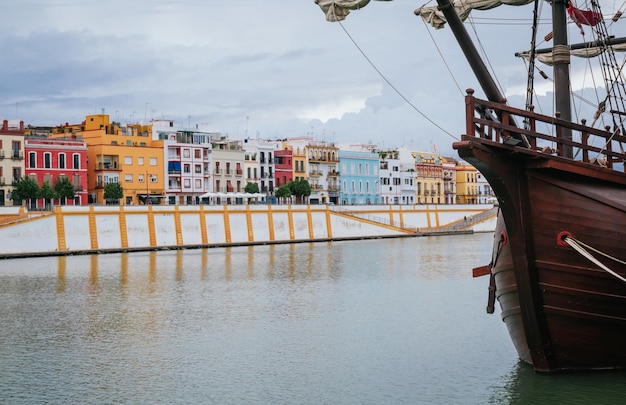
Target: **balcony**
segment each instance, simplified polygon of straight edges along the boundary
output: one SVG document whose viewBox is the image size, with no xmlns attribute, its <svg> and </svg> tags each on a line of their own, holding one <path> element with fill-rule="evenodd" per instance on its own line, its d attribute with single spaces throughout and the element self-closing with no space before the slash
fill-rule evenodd
<svg viewBox="0 0 626 405">
<path fill-rule="evenodd" d="M 335 177 L 340 176 L 340 173 L 338 171 L 332 170 L 330 172 L 329 170 L 328 177 Z"/>
<path fill-rule="evenodd" d="M 5 179 L 4 177 L 0 177 L 0 186 L 4 186 L 5 184 Z"/>
<path fill-rule="evenodd" d="M 4 159 L 5 157 L 5 152 L 4 150 L 0 150 L 0 159 Z"/>
<path fill-rule="evenodd" d="M 121 170 L 118 166 L 117 160 L 112 162 L 99 162 L 97 165 L 96 170 L 106 170 L 121 171 Z"/>
<path fill-rule="evenodd" d="M 19 178 L 14 177 L 12 180 L 12 185 L 17 185 L 19 182 Z"/>
<path fill-rule="evenodd" d="M 12 159 L 15 160 L 23 160 L 24 158 L 24 152 L 22 151 L 17 150 L 13 150 L 11 156 Z"/>
<path fill-rule="evenodd" d="M 317 170 L 313 170 L 309 172 L 309 175 L 312 176 L 321 176 L 322 174 L 322 172 Z"/>
</svg>

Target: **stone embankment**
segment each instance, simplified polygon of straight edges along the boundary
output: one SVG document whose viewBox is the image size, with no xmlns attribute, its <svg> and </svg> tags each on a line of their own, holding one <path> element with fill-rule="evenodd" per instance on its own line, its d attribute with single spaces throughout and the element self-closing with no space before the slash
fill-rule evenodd
<svg viewBox="0 0 626 405">
<path fill-rule="evenodd" d="M 0 212 L 0 258 L 81 254 L 167 249 L 179 249 L 261 244 L 419 236 L 494 231 L 497 211 L 490 205 L 338 206 L 316 205 L 201 205 L 197 206 L 64 206 L 45 213 L 30 213 L 21 207 L 1 207 Z"/>
</svg>

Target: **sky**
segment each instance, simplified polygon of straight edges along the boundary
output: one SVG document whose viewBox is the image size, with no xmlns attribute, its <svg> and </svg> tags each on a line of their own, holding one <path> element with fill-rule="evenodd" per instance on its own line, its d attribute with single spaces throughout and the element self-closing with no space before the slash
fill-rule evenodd
<svg viewBox="0 0 626 405">
<path fill-rule="evenodd" d="M 228 134 L 231 138 L 256 137 L 267 139 L 311 136 L 321 141 L 341 143 L 372 143 L 381 148 L 403 147 L 454 156 L 451 145 L 464 131 L 464 89 L 475 88 L 479 97 L 484 97 L 449 29 L 433 30 L 412 12 L 424 3 L 412 0 L 374 1 L 361 10 L 353 11 L 342 24 L 330 23 L 313 0 L 47 0 L 19 0 L 2 5 L 3 28 L 0 33 L 0 117 L 39 126 L 81 123 L 86 115 L 104 112 L 122 124 L 162 119 L 174 120 L 180 126 Z M 484 49 L 510 104 L 523 106 L 526 82 L 525 64 L 513 54 L 529 48 L 532 6 L 504 7 L 488 11 L 474 11 L 467 28 L 480 36 L 479 48 Z M 542 28 L 540 37 L 550 30 Z"/>
</svg>

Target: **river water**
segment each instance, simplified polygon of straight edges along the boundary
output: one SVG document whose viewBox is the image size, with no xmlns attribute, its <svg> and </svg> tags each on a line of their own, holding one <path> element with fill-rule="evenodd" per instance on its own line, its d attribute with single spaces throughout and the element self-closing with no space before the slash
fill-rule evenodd
<svg viewBox="0 0 626 405">
<path fill-rule="evenodd" d="M 493 233 L 455 236 L 300 244 L 6 260 L 0 260 L 0 403 L 269 404 L 384 404 L 623 403 L 626 396 L 626 374 L 620 373 L 541 375 L 519 362 L 498 315 L 485 314 L 488 278 L 471 279 L 471 268 L 488 263 Z"/>
</svg>

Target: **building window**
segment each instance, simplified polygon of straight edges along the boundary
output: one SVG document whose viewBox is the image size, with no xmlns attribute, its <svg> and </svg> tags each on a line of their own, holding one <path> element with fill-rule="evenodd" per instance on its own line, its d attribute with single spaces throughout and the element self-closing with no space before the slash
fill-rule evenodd
<svg viewBox="0 0 626 405">
<path fill-rule="evenodd" d="M 44 153 L 44 168 L 51 168 L 51 153 Z"/>
<path fill-rule="evenodd" d="M 80 169 L 80 155 L 78 154 L 74 154 L 73 157 L 73 169 Z"/>
<path fill-rule="evenodd" d="M 189 179 L 184 179 L 184 188 L 188 189 L 191 188 L 191 180 Z"/>
<path fill-rule="evenodd" d="M 124 159 L 124 164 L 127 165 L 132 165 L 132 156 L 126 156 Z"/>
<path fill-rule="evenodd" d="M 73 177 L 73 185 L 76 191 L 82 191 L 82 186 L 80 178 L 80 175 L 76 174 L 74 174 Z"/>
<path fill-rule="evenodd" d="M 198 190 L 199 189 L 202 187 L 202 180 L 200 179 L 196 179 L 195 182 L 195 186 Z"/>
<path fill-rule="evenodd" d="M 61 169 L 65 169 L 66 167 L 66 157 L 65 153 L 60 153 L 58 156 L 58 168 Z"/>
<path fill-rule="evenodd" d="M 155 157 L 151 157 L 150 160 L 150 165 L 152 166 L 156 166 L 157 164 L 157 158 Z"/>
<path fill-rule="evenodd" d="M 199 149 L 195 149 L 194 152 L 195 158 L 199 159 L 202 158 L 202 151 Z"/>
<path fill-rule="evenodd" d="M 150 174 L 150 182 L 152 183 L 156 183 L 158 180 L 158 176 L 155 174 Z"/>
<path fill-rule="evenodd" d="M 137 158 L 138 165 L 143 166 L 144 164 L 144 158 L 142 157 L 138 157 L 138 160 Z"/>
<path fill-rule="evenodd" d="M 185 148 L 184 150 L 183 148 L 183 157 L 186 158 L 190 158 L 190 150 Z"/>
<path fill-rule="evenodd" d="M 36 168 L 36 153 L 34 152 L 30 152 L 29 155 L 29 168 Z"/>
<path fill-rule="evenodd" d="M 190 173 L 190 164 L 184 164 L 184 173 Z"/>
<path fill-rule="evenodd" d="M 195 167 L 195 173 L 199 173 L 198 174 L 202 173 L 202 166 L 200 164 L 196 164 Z"/>
<path fill-rule="evenodd" d="M 133 180 L 133 175 L 131 174 L 125 174 L 125 182 L 132 182 Z"/>
<path fill-rule="evenodd" d="M 139 174 L 138 177 L 138 181 L 139 183 L 143 183 L 144 181 L 144 174 Z"/>
</svg>

